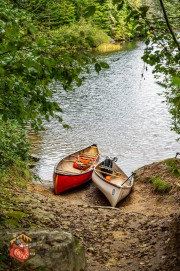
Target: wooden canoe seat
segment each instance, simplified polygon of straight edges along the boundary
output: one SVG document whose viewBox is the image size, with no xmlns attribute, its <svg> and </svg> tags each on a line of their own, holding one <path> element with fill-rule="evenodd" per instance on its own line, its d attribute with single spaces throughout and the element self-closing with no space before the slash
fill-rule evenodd
<svg viewBox="0 0 180 271">
<path fill-rule="evenodd" d="M 73 157 L 79 158 L 77 157 L 81 158 L 93 160 L 96 160 L 98 157 L 98 155 L 82 154 L 78 154 L 80 155 L 73 155 Z"/>
</svg>

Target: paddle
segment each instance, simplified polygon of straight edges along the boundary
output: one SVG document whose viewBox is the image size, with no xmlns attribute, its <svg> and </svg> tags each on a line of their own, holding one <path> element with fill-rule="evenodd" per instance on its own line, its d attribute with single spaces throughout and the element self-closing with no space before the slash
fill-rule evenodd
<svg viewBox="0 0 180 271">
<path fill-rule="evenodd" d="M 125 184 L 126 182 L 127 181 L 134 175 L 136 174 L 133 172 L 121 185 L 121 186 Z"/>
</svg>

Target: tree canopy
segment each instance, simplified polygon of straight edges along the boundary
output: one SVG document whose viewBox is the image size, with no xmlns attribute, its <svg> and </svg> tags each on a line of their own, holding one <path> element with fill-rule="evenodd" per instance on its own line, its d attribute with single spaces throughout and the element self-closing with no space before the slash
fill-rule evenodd
<svg viewBox="0 0 180 271">
<path fill-rule="evenodd" d="M 125 39 L 133 35 L 131 19 L 133 17 L 137 24 L 140 12 L 144 12 L 143 8 L 133 14 L 134 7 L 127 1 L 113 1 L 75 0 L 71 1 L 67 0 L 56 1 L 34 0 L 29 1 L 19 0 L 6 0 L 0 3 L 0 24 L 1 28 L 0 39 L 0 90 L 0 115 L 2 115 L 2 120 L 15 119 L 22 125 L 28 122 L 35 126 L 41 126 L 43 117 L 49 121 L 51 117 L 56 117 L 62 122 L 60 105 L 53 100 L 53 96 L 57 88 L 50 88 L 50 84 L 56 81 L 60 81 L 63 88 L 68 89 L 74 84 L 81 85 L 85 74 L 89 72 L 89 64 L 94 63 L 95 70 L 98 72 L 103 68 L 109 67 L 105 62 L 96 62 L 89 50 L 97 44 L 94 40 L 95 31 L 103 31 L 109 35 L 113 33 L 112 38 Z M 81 27 L 82 21 L 82 17 L 84 19 L 83 28 Z M 125 29 L 125 20 L 129 21 Z M 119 28 L 121 23 L 121 31 L 114 30 Z M 124 15 L 121 14 L 121 9 Z"/>
<path fill-rule="evenodd" d="M 89 72 L 88 64 L 94 62 L 94 59 L 89 55 L 87 50 L 88 42 L 84 36 L 74 38 L 72 32 L 71 35 L 64 33 L 64 35 L 55 30 L 49 30 L 45 27 L 44 29 L 32 19 L 32 15 L 25 9 L 15 3 L 8 3 L 17 1 L 4 1 L 0 6 L 0 18 L 1 32 L 0 37 L 1 41 L 0 46 L 0 91 L 0 114 L 4 121 L 15 118 L 20 124 L 30 121 L 37 125 L 41 125 L 41 116 L 44 116 L 48 121 L 51 117 L 57 117 L 61 122 L 62 118 L 57 113 L 62 111 L 57 103 L 53 99 L 53 95 L 56 90 L 50 90 L 49 85 L 54 81 L 59 80 L 64 88 L 68 88 L 73 83 L 80 85 L 83 78 L 81 74 L 85 72 Z M 95 63 L 100 68 L 107 65 L 101 63 Z"/>
<path fill-rule="evenodd" d="M 0 85 L 0 113 L 2 120 L 15 119 L 22 125 L 28 122 L 37 127 L 41 127 L 43 118 L 49 121 L 51 117 L 55 117 L 62 121 L 60 105 L 53 99 L 56 89 L 49 86 L 58 80 L 64 89 L 69 89 L 75 84 L 80 86 L 85 74 L 89 72 L 89 64 L 93 64 L 97 72 L 109 65 L 95 60 L 91 53 L 91 49 L 106 40 L 112 39 L 117 41 L 126 40 L 139 36 L 146 35 L 146 49 L 143 57 L 144 61 L 153 66 L 155 75 L 165 75 L 162 83 L 166 88 L 165 92 L 166 100 L 170 106 L 170 111 L 173 117 L 173 129 L 180 134 L 180 125 L 179 70 L 179 44 L 177 32 L 179 28 L 179 22 L 178 1 L 156 0 L 155 11 L 147 17 L 148 6 L 144 6 L 139 0 L 130 1 L 126 0 L 63 0 L 59 1 L 53 0 L 48 1 L 42 0 L 6 0 L 0 3 Z"/>
</svg>

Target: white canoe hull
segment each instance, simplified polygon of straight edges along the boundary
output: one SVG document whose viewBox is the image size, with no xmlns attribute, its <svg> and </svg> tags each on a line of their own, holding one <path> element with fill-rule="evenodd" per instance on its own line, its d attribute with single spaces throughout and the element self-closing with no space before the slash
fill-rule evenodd
<svg viewBox="0 0 180 271">
<path fill-rule="evenodd" d="M 123 171 L 124 177 L 123 175 L 124 178 L 116 178 L 118 179 L 118 183 L 115 177 L 114 178 L 113 177 L 111 182 L 107 181 L 106 180 L 103 176 L 96 171 L 96 167 L 92 175 L 92 180 L 98 189 L 103 193 L 110 203 L 112 207 L 114 207 L 130 193 L 133 185 L 134 180 L 133 178 L 129 178 L 130 179 L 126 182 L 128 183 L 124 183 L 124 180 L 128 179 L 128 178 Z M 122 186 L 121 184 L 122 182 Z"/>
</svg>

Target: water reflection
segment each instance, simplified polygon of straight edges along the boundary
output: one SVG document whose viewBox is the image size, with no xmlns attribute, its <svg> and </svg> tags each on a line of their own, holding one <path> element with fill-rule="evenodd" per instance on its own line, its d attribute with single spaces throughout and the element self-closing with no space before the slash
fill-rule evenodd
<svg viewBox="0 0 180 271">
<path fill-rule="evenodd" d="M 63 156 L 93 143 L 98 144 L 102 157 L 107 155 L 119 157 L 118 163 L 127 174 L 136 169 L 148 163 L 174 156 L 178 149 L 180 144 L 175 141 L 176 136 L 174 132 L 170 131 L 170 125 L 171 121 L 167 109 L 166 105 L 162 103 L 162 97 L 157 94 L 162 92 L 162 88 L 156 83 L 151 72 L 151 68 L 148 66 L 148 71 L 144 70 L 144 65 L 141 59 L 144 44 L 140 43 L 134 50 L 127 50 L 106 54 L 101 56 L 102 59 L 110 64 L 110 69 L 103 71 L 99 75 L 94 72 L 89 76 L 84 84 L 73 92 L 66 92 L 61 90 L 60 94 L 55 97 L 60 103 L 64 111 L 63 116 L 64 122 L 70 124 L 72 129 L 66 130 L 55 120 L 45 124 L 46 131 L 39 133 L 38 137 L 32 137 L 33 147 L 33 151 L 41 157 L 41 158 L 35 169 L 39 176 L 45 180 L 52 180 L 52 176 L 54 164 Z M 144 77 L 141 76 L 143 71 Z M 60 86 L 55 86 L 60 89 Z"/>
</svg>

